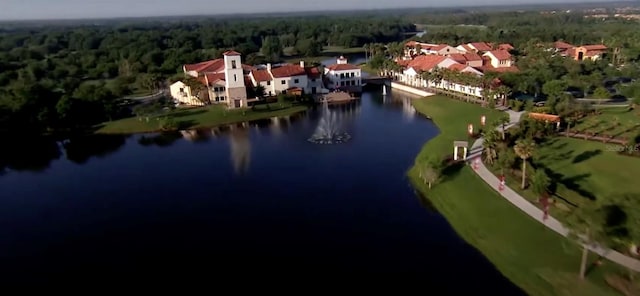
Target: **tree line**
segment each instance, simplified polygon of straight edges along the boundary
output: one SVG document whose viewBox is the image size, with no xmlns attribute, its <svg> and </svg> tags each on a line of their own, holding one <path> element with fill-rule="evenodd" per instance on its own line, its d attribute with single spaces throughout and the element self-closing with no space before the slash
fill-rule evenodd
<svg viewBox="0 0 640 296">
<path fill-rule="evenodd" d="M 366 17 L 317 17 L 299 18 L 262 18 L 235 20 L 229 19 L 207 19 L 198 21 L 119 23 L 100 26 L 84 25 L 34 28 L 30 27 L 0 30 L 0 132 L 15 131 L 35 133 L 86 128 L 100 122 L 128 115 L 117 99 L 135 93 L 148 93 L 163 87 L 166 79 L 180 73 L 182 65 L 220 57 L 222 52 L 233 49 L 243 54 L 248 64 L 280 59 L 284 49 L 301 56 L 312 56 L 321 54 L 323 46 L 362 47 L 365 43 L 376 42 L 384 43 L 404 39 L 406 33 L 416 30 L 414 25 L 400 18 Z"/>
</svg>

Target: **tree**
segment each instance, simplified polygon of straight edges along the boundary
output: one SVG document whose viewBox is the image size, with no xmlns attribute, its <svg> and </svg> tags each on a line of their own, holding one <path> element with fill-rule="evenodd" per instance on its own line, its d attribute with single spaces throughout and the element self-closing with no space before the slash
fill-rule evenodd
<svg viewBox="0 0 640 296">
<path fill-rule="evenodd" d="M 185 79 L 184 79 L 183 83 L 188 87 L 189 87 L 193 96 L 200 101 L 205 105 L 210 103 L 210 101 L 208 97 L 207 88 L 204 84 L 195 78 L 190 76 Z"/>
<path fill-rule="evenodd" d="M 586 203 L 575 209 L 569 214 L 566 221 L 571 231 L 571 237 L 575 238 L 583 247 L 579 274 L 581 279 L 585 278 L 586 269 L 589 250 L 589 246 L 595 244 L 597 240 L 601 239 L 606 236 L 604 228 L 605 223 L 603 219 L 604 216 L 597 202 Z"/>
<path fill-rule="evenodd" d="M 548 189 L 550 185 L 551 180 L 550 179 L 547 175 L 545 171 L 541 169 L 536 169 L 538 170 L 535 170 L 534 174 L 531 179 L 531 183 L 533 192 L 539 197 L 545 198 L 547 197 Z"/>
<path fill-rule="evenodd" d="M 594 94 L 593 95 L 595 99 L 601 100 L 608 99 L 610 98 L 610 94 L 609 91 L 605 88 L 603 87 L 599 87 L 594 90 Z"/>
<path fill-rule="evenodd" d="M 497 163 L 501 170 L 501 174 L 504 175 L 505 173 L 505 169 L 507 169 L 511 170 L 515 164 L 516 158 L 513 151 L 509 150 L 504 150 L 506 151 L 501 151 L 498 155 Z"/>
<path fill-rule="evenodd" d="M 497 131 L 493 129 L 489 130 L 489 131 L 485 132 L 483 146 L 483 158 L 489 165 L 493 165 L 498 156 L 498 151 L 497 145 L 498 147 L 499 136 Z"/>
<path fill-rule="evenodd" d="M 312 57 L 317 56 L 321 53 L 323 48 L 322 43 L 318 42 L 315 38 L 311 37 L 312 38 L 299 39 L 295 45 L 295 49 L 301 54 L 307 57 Z"/>
<path fill-rule="evenodd" d="M 508 114 L 503 114 L 497 121 L 498 123 L 501 127 L 502 140 L 504 141 L 506 138 L 506 125 L 510 123 L 511 121 L 510 115 Z"/>
<path fill-rule="evenodd" d="M 261 53 L 265 56 L 266 60 L 270 62 L 274 62 L 278 61 L 283 54 L 283 48 L 280 42 L 280 38 L 276 36 L 268 36 L 263 38 L 262 45 L 261 50 L 260 48 Z"/>
<path fill-rule="evenodd" d="M 528 159 L 531 158 L 535 148 L 535 143 L 529 139 L 522 140 L 518 140 L 514 146 L 514 150 L 518 157 L 522 158 L 522 181 L 521 188 L 525 190 L 526 184 L 526 164 Z"/>
<path fill-rule="evenodd" d="M 440 180 L 440 165 L 433 159 L 426 162 L 421 166 L 420 171 L 420 176 L 425 184 L 428 184 L 429 189 Z"/>
</svg>

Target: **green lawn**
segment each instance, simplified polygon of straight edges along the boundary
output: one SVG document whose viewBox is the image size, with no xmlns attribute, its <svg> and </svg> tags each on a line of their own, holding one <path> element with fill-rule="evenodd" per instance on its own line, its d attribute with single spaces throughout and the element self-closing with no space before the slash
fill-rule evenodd
<svg viewBox="0 0 640 296">
<path fill-rule="evenodd" d="M 486 114 L 489 122 L 500 116 L 498 112 L 484 109 L 477 105 L 468 104 L 441 97 L 432 97 L 415 101 L 414 106 L 418 111 L 431 117 L 440 128 L 442 134 L 426 143 L 416 159 L 416 164 L 409 172 L 409 176 L 415 186 L 446 218 L 459 235 L 481 252 L 507 277 L 530 295 L 618 295 L 615 291 L 607 286 L 603 279 L 605 274 L 618 271 L 618 266 L 608 262 L 589 273 L 587 281 L 579 281 L 578 274 L 580 259 L 580 251 L 576 244 L 564 238 L 527 216 L 496 193 L 467 166 L 446 169 L 442 182 L 430 190 L 423 184 L 418 175 L 418 168 L 428 157 L 445 155 L 452 152 L 452 141 L 465 139 L 467 123 L 478 123 L 480 115 Z"/>
<path fill-rule="evenodd" d="M 596 133 L 598 135 L 612 136 L 618 138 L 625 138 L 627 139 L 636 135 L 640 132 L 640 115 L 635 111 L 629 111 L 628 108 L 602 108 L 600 115 L 591 115 L 581 119 L 573 130 L 581 133 L 592 132 Z"/>
<path fill-rule="evenodd" d="M 290 115 L 307 110 L 308 107 L 304 105 L 292 105 L 289 103 L 271 103 L 269 109 L 262 105 L 253 110 L 249 109 L 243 110 L 227 110 L 221 105 L 214 105 L 206 107 L 187 109 L 177 109 L 168 113 L 149 118 L 149 122 L 144 118 L 133 117 L 105 123 L 98 127 L 97 133 L 114 134 L 125 134 L 151 132 L 155 132 L 161 129 L 161 120 L 165 116 L 175 121 L 180 128 L 196 128 L 209 127 L 226 124 Z"/>
<path fill-rule="evenodd" d="M 618 149 L 625 149 L 622 146 L 562 137 L 557 137 L 540 146 L 532 159 L 536 166 L 548 169 L 550 177 L 558 184 L 556 194 L 563 198 L 558 199 L 559 203 L 565 204 L 557 209 L 557 214 L 561 215 L 575 205 L 579 205 L 592 199 L 604 199 L 616 193 L 628 193 L 637 191 L 635 184 L 636 178 L 640 173 L 640 158 L 627 156 L 618 154 Z M 526 191 L 526 196 L 532 200 L 536 198 L 532 192 Z"/>
</svg>

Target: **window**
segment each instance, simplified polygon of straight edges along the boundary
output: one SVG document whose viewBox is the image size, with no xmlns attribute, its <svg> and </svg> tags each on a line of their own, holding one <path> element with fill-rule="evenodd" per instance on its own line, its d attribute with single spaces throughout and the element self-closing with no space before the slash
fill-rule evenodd
<svg viewBox="0 0 640 296">
<path fill-rule="evenodd" d="M 234 74 L 234 81 L 238 82 L 237 81 L 237 74 Z"/>
<path fill-rule="evenodd" d="M 232 62 L 232 69 L 236 69 L 237 67 L 236 61 L 234 60 L 230 61 Z"/>
<path fill-rule="evenodd" d="M 180 88 L 179 90 L 180 92 L 184 92 L 184 88 Z"/>
<path fill-rule="evenodd" d="M 340 76 L 341 79 L 345 78 L 345 74 L 343 73 L 341 73 Z"/>
<path fill-rule="evenodd" d="M 271 85 L 271 81 L 267 81 L 266 85 L 269 86 Z"/>
<path fill-rule="evenodd" d="M 311 82 L 315 82 L 316 80 L 317 79 L 313 78 L 312 77 Z"/>
<path fill-rule="evenodd" d="M 294 79 L 294 83 L 297 84 L 299 83 L 299 79 Z"/>
<path fill-rule="evenodd" d="M 286 84 L 286 81 L 285 80 L 281 80 L 281 84 L 284 85 Z"/>
</svg>

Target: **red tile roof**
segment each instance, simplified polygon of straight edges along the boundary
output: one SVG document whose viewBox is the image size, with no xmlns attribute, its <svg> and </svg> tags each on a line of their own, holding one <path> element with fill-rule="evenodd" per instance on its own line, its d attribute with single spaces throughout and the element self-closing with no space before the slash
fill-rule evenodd
<svg viewBox="0 0 640 296">
<path fill-rule="evenodd" d="M 272 68 L 271 72 L 273 76 L 273 77 L 278 78 L 290 77 L 295 76 L 299 76 L 306 75 L 306 70 L 298 65 L 294 65 L 288 64 L 276 68 Z"/>
<path fill-rule="evenodd" d="M 473 50 L 474 49 L 468 46 L 470 45 L 466 44 L 464 44 L 460 46 L 464 47 L 462 48 L 464 49 L 468 52 L 472 52 Z"/>
<path fill-rule="evenodd" d="M 464 54 L 450 54 L 449 57 L 453 60 L 459 63 L 466 63 L 467 61 L 467 60 Z"/>
<path fill-rule="evenodd" d="M 432 50 L 437 51 L 439 51 L 449 46 L 448 44 L 440 44 L 432 48 Z"/>
<path fill-rule="evenodd" d="M 263 70 L 254 70 L 251 72 L 254 78 L 257 82 L 261 82 L 270 81 L 272 80 L 271 74 L 265 69 Z"/>
<path fill-rule="evenodd" d="M 485 66 L 481 67 L 478 67 L 478 71 L 479 70 L 484 73 L 488 72 L 507 73 L 516 73 L 520 71 L 516 66 L 507 67 L 503 67 L 495 68 L 491 66 Z"/>
<path fill-rule="evenodd" d="M 334 71 L 338 71 L 355 70 L 360 69 L 359 67 L 354 65 L 348 64 L 335 64 L 327 67 L 330 70 Z"/>
<path fill-rule="evenodd" d="M 489 51 L 493 48 L 490 45 L 485 42 L 475 42 L 470 44 L 479 51 Z"/>
<path fill-rule="evenodd" d="M 505 50 L 510 51 L 508 50 L 513 50 L 514 48 L 511 44 L 505 43 L 503 44 L 498 45 L 498 49 Z"/>
<path fill-rule="evenodd" d="M 449 66 L 448 69 L 457 71 L 461 71 L 465 69 L 467 66 L 462 64 L 454 63 Z"/>
<path fill-rule="evenodd" d="M 195 64 L 188 64 L 184 65 L 185 70 L 188 71 L 194 71 L 200 73 L 205 72 L 216 72 L 223 71 L 224 69 L 224 60 L 222 59 L 214 59 L 216 60 L 212 60 L 199 63 Z"/>
<path fill-rule="evenodd" d="M 198 82 L 199 81 L 203 84 L 207 85 L 207 80 L 208 82 L 208 86 L 210 86 L 214 85 L 218 82 L 223 82 L 225 81 L 225 77 L 224 73 L 206 73 L 206 74 L 197 78 Z"/>
<path fill-rule="evenodd" d="M 319 69 L 316 67 L 312 67 L 308 68 L 305 68 L 305 71 L 308 77 L 311 78 L 319 78 L 321 77 L 321 73 Z"/>
<path fill-rule="evenodd" d="M 490 53 L 499 60 L 509 60 L 511 59 L 511 55 L 508 51 L 504 50 L 495 50 L 488 52 Z"/>
<path fill-rule="evenodd" d="M 254 84 L 253 83 L 249 75 L 244 75 L 244 80 L 245 86 L 249 86 Z"/>
<path fill-rule="evenodd" d="M 554 48 L 557 49 L 566 50 L 574 47 L 574 46 L 565 42 L 561 41 L 557 41 L 555 42 L 554 43 Z"/>
<path fill-rule="evenodd" d="M 448 57 L 437 55 L 425 55 L 423 56 L 419 56 L 412 60 L 408 65 L 408 67 L 418 71 L 429 71 L 435 67 L 440 63 Z"/>
<path fill-rule="evenodd" d="M 404 45 L 407 47 L 412 47 L 412 48 L 416 46 L 419 43 L 415 41 L 409 41 Z"/>
<path fill-rule="evenodd" d="M 582 47 L 588 51 L 597 50 L 605 50 L 608 48 L 604 45 L 601 44 L 597 45 L 583 45 Z"/>
<path fill-rule="evenodd" d="M 468 61 L 482 61 L 482 57 L 479 55 L 475 53 L 465 53 L 467 54 L 463 54 L 463 55 L 467 62 Z"/>
<path fill-rule="evenodd" d="M 227 51 L 222 54 L 225 56 L 237 56 L 241 55 L 241 54 L 235 51 L 231 50 Z"/>
</svg>

